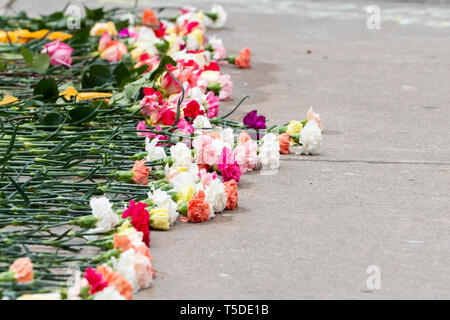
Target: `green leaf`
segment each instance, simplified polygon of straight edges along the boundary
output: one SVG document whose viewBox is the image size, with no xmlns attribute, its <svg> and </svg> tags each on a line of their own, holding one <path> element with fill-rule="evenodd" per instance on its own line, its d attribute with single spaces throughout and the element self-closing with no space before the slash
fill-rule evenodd
<svg viewBox="0 0 450 320">
<path fill-rule="evenodd" d="M 105 14 L 105 13 L 101 7 L 96 9 L 89 9 L 88 7 L 84 6 L 86 13 L 86 18 L 89 19 L 93 19 L 91 20 L 97 21 L 103 18 Z"/>
<path fill-rule="evenodd" d="M 69 116 L 73 122 L 77 123 L 81 123 L 88 122 L 95 118 L 101 105 L 98 105 L 96 109 L 93 105 L 89 105 L 91 106 L 80 106 L 73 109 L 69 111 Z"/>
<path fill-rule="evenodd" d="M 122 84 L 131 76 L 130 72 L 124 63 L 119 63 L 113 72 L 114 76 L 120 86 Z"/>
<path fill-rule="evenodd" d="M 152 72 L 150 76 L 150 80 L 152 81 L 156 79 L 161 75 L 162 75 L 165 70 L 166 72 L 167 66 L 167 64 L 171 64 L 172 66 L 176 66 L 177 64 L 171 57 L 166 55 L 162 58 L 158 67 Z"/>
<path fill-rule="evenodd" d="M 0 60 L 0 72 L 4 72 L 2 71 L 6 70 L 7 65 L 6 61 L 2 60 Z"/>
<path fill-rule="evenodd" d="M 42 78 L 36 85 L 34 89 L 33 94 L 35 96 L 41 96 L 36 98 L 37 99 L 43 101 L 48 101 L 53 102 L 57 100 L 59 95 L 59 90 L 58 90 L 56 82 L 51 78 Z"/>
<path fill-rule="evenodd" d="M 60 114 L 56 112 L 51 112 L 47 114 L 40 120 L 40 124 L 52 126 L 60 124 L 63 120 L 63 116 Z"/>
<path fill-rule="evenodd" d="M 50 58 L 48 54 L 41 54 L 34 56 L 32 62 L 32 69 L 37 72 L 43 74 L 48 70 L 50 63 Z"/>
<path fill-rule="evenodd" d="M 83 44 L 87 42 L 89 38 L 89 28 L 84 28 L 74 33 L 71 39 L 68 40 L 68 44 L 70 45 L 79 44 Z"/>
<path fill-rule="evenodd" d="M 20 52 L 22 55 L 27 65 L 31 66 L 33 60 L 33 56 L 29 49 L 24 46 L 22 46 L 20 50 Z"/>
<path fill-rule="evenodd" d="M 113 82 L 113 76 L 110 71 L 107 67 L 99 64 L 93 64 L 85 71 L 83 75 L 81 80 L 83 88 L 91 88 L 104 85 Z"/>
</svg>

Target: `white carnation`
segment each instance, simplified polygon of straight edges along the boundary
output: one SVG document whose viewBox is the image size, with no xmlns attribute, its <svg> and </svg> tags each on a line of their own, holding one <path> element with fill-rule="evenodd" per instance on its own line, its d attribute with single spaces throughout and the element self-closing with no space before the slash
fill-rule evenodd
<svg viewBox="0 0 450 320">
<path fill-rule="evenodd" d="M 169 213 L 170 224 L 172 225 L 176 220 L 178 216 L 177 208 L 177 204 L 172 200 L 171 196 L 164 191 L 159 189 L 156 189 L 153 193 L 149 191 L 148 195 L 149 199 L 159 208 L 167 209 Z"/>
<path fill-rule="evenodd" d="M 306 124 L 302 129 L 300 133 L 300 137 L 299 141 L 302 146 L 299 149 L 296 153 L 299 154 L 317 154 L 319 150 L 322 139 L 322 134 L 317 122 L 314 120 L 309 120 Z"/>
<path fill-rule="evenodd" d="M 134 265 L 135 252 L 134 249 L 129 249 L 120 254 L 119 260 L 112 256 L 111 260 L 113 265 L 113 268 L 120 272 L 131 285 L 135 293 L 139 288 L 136 272 Z"/>
<path fill-rule="evenodd" d="M 113 286 L 109 286 L 107 287 L 106 287 L 101 291 L 98 292 L 93 295 L 93 299 L 96 300 L 126 300 L 126 298 L 119 293 Z"/>
<path fill-rule="evenodd" d="M 280 164 L 279 142 L 277 136 L 272 133 L 268 133 L 261 139 L 263 143 L 260 149 L 260 153 L 258 155 L 258 159 L 261 164 L 263 169 L 275 170 L 275 169 L 279 168 Z"/>
<path fill-rule="evenodd" d="M 90 205 L 92 209 L 92 213 L 95 218 L 97 218 L 96 231 L 105 232 L 109 231 L 115 227 L 120 221 L 119 217 L 112 209 L 112 205 L 106 196 L 96 197 L 90 199 Z"/>
<path fill-rule="evenodd" d="M 165 158 L 166 154 L 163 147 L 159 146 L 156 145 L 159 141 L 158 137 L 154 139 L 150 142 L 150 138 L 146 137 L 145 144 L 146 144 L 145 148 L 148 154 L 147 155 L 147 161 L 153 161 Z"/>
<path fill-rule="evenodd" d="M 174 165 L 177 167 L 188 167 L 192 162 L 192 156 L 191 151 L 184 143 L 180 142 L 178 142 L 175 146 L 171 146 L 170 148 L 170 152 L 171 156 L 175 162 Z"/>
<path fill-rule="evenodd" d="M 205 14 L 205 24 L 207 27 L 216 28 L 221 28 L 225 26 L 227 19 L 227 13 L 223 7 L 223 6 L 217 4 L 213 4 L 210 13 L 213 13 L 217 15 L 217 18 L 214 20 L 209 17 Z"/>
<path fill-rule="evenodd" d="M 210 184 L 205 190 L 205 201 L 213 208 L 214 212 L 221 212 L 225 209 L 227 202 L 227 193 L 226 195 L 224 184 L 218 179 L 214 179 Z"/>
<path fill-rule="evenodd" d="M 138 38 L 136 42 L 136 47 L 141 51 L 143 51 L 149 53 L 151 57 L 152 56 L 158 53 L 158 51 L 155 46 L 155 43 L 159 42 L 160 40 L 155 36 L 154 31 L 150 28 L 144 26 L 139 29 L 139 34 Z"/>
<path fill-rule="evenodd" d="M 197 183 L 198 177 L 197 177 L 191 174 L 193 173 L 187 172 L 180 172 L 173 180 L 173 184 L 176 191 L 180 190 L 187 185 L 191 184 L 193 186 Z"/>
<path fill-rule="evenodd" d="M 233 150 L 234 146 L 234 136 L 233 129 L 231 128 L 224 128 L 220 133 L 220 135 L 225 144 L 231 149 L 229 150 Z"/>
<path fill-rule="evenodd" d="M 205 129 L 208 128 L 212 128 L 212 126 L 210 122 L 206 116 L 202 115 L 198 115 L 194 120 L 193 123 L 193 127 L 196 128 L 201 128 Z"/>
</svg>

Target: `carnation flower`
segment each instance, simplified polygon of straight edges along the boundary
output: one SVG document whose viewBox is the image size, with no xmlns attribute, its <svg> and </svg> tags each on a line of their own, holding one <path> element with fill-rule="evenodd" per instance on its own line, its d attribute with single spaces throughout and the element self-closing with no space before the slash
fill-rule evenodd
<svg viewBox="0 0 450 320">
<path fill-rule="evenodd" d="M 114 268 L 118 270 L 132 286 L 134 292 L 140 289 L 148 288 L 152 285 L 153 274 L 152 269 L 153 269 L 151 260 L 147 257 L 137 252 L 133 249 L 128 249 L 120 255 L 119 260 L 113 257 L 112 260 Z"/>
<path fill-rule="evenodd" d="M 141 107 L 145 107 L 140 110 L 143 115 L 149 117 L 159 108 L 159 106 L 163 104 L 163 102 L 161 94 L 159 91 L 156 91 L 152 88 L 143 88 L 144 96 L 140 103 Z"/>
<path fill-rule="evenodd" d="M 150 9 L 145 9 L 142 14 L 142 23 L 145 24 L 158 24 L 159 22 L 159 21 L 154 11 Z"/>
<path fill-rule="evenodd" d="M 257 164 L 258 155 L 257 154 L 257 143 L 251 139 L 246 140 L 248 141 L 238 145 L 234 150 L 234 153 L 236 160 L 240 167 L 243 173 L 248 171 L 252 171 Z"/>
<path fill-rule="evenodd" d="M 238 203 L 238 198 L 237 185 L 236 181 L 233 179 L 228 181 L 224 182 L 225 191 L 227 195 L 227 200 L 226 209 L 231 210 L 233 210 L 237 207 Z"/>
<path fill-rule="evenodd" d="M 236 160 L 232 152 L 229 148 L 225 147 L 222 149 L 222 153 L 219 159 L 217 166 L 218 169 L 221 173 L 223 180 L 226 181 L 233 179 L 239 182 L 242 172 L 239 165 Z"/>
<path fill-rule="evenodd" d="M 280 148 L 278 140 L 274 133 L 267 133 L 262 139 L 263 144 L 262 144 L 258 158 L 264 170 L 265 169 L 274 170 L 278 168 L 280 164 L 280 154 L 279 152 Z"/>
<path fill-rule="evenodd" d="M 289 154 L 290 152 L 289 148 L 290 144 L 290 134 L 286 132 L 286 133 L 281 134 L 278 136 L 280 151 L 280 153 L 285 154 Z"/>
<path fill-rule="evenodd" d="M 235 65 L 241 68 L 250 68 L 251 57 L 249 48 L 244 48 L 235 59 Z"/>
<path fill-rule="evenodd" d="M 219 129 L 220 131 L 219 133 L 221 138 L 226 146 L 230 149 L 233 149 L 234 147 L 234 136 L 233 129 L 231 128 L 227 128 L 223 129 Z"/>
<path fill-rule="evenodd" d="M 160 189 L 157 189 L 152 192 L 148 192 L 148 197 L 157 208 L 161 208 L 169 210 L 168 211 L 170 224 L 173 224 L 176 220 L 178 216 L 177 208 L 177 204 L 172 200 L 171 196 L 164 191 Z"/>
<path fill-rule="evenodd" d="M 214 51 L 213 59 L 215 60 L 218 60 L 226 58 L 226 49 L 224 46 L 222 39 L 218 38 L 217 37 L 213 35 L 214 36 L 210 36 L 208 40 L 209 46 L 210 44 Z"/>
<path fill-rule="evenodd" d="M 227 19 L 227 14 L 223 6 L 217 4 L 213 4 L 210 12 L 205 14 L 206 17 L 205 21 L 205 25 L 208 27 L 215 28 L 221 28 L 225 26 Z"/>
<path fill-rule="evenodd" d="M 189 200 L 188 205 L 188 217 L 189 221 L 196 223 L 206 221 L 210 219 L 210 208 L 209 204 L 205 202 L 205 194 L 203 190 L 199 190 L 191 200 Z"/>
<path fill-rule="evenodd" d="M 125 251 L 132 247 L 131 239 L 126 235 L 121 235 L 117 233 L 114 234 L 113 243 L 113 247 L 114 249 L 118 249 L 122 251 Z"/>
<path fill-rule="evenodd" d="M 300 133 L 300 137 L 299 142 L 301 146 L 297 152 L 299 154 L 317 154 L 319 150 L 322 139 L 321 131 L 318 124 L 315 120 L 309 120 L 306 124 Z"/>
<path fill-rule="evenodd" d="M 112 36 L 118 35 L 117 34 L 117 30 L 114 23 L 110 21 L 109 22 L 101 23 L 102 22 L 95 23 L 95 25 L 91 28 L 90 32 L 90 36 L 100 36 L 104 34 L 105 32 Z"/>
<path fill-rule="evenodd" d="M 115 288 L 116 287 L 107 287 L 101 291 L 98 292 L 93 295 L 93 300 L 126 300 L 126 298 L 118 292 Z"/>
<path fill-rule="evenodd" d="M 200 115 L 196 117 L 193 122 L 193 127 L 195 128 L 199 128 L 203 129 L 212 128 L 212 126 L 207 117 L 203 115 Z"/>
<path fill-rule="evenodd" d="M 194 128 L 189 122 L 184 119 L 181 119 L 177 124 L 179 130 L 185 134 L 189 134 L 194 133 Z"/>
<path fill-rule="evenodd" d="M 217 156 L 216 151 L 212 143 L 212 139 L 209 135 L 203 134 L 198 136 L 193 140 L 192 145 L 195 150 L 195 160 L 197 164 L 206 164 L 211 166 L 216 163 Z"/>
<path fill-rule="evenodd" d="M 45 47 L 42 51 L 42 53 L 47 53 L 50 57 L 50 65 L 62 65 L 70 67 L 72 63 L 71 55 L 73 51 L 73 48 L 66 44 L 59 41 L 54 41 L 45 45 Z"/>
<path fill-rule="evenodd" d="M 315 120 L 317 123 L 321 131 L 322 133 L 323 131 L 323 129 L 321 121 L 320 114 L 314 112 L 312 107 L 311 106 L 308 110 L 307 115 L 307 120 Z"/>
<path fill-rule="evenodd" d="M 102 275 L 100 273 L 96 273 L 95 270 L 90 267 L 86 269 L 86 271 L 84 277 L 88 282 L 88 283 L 91 288 L 89 292 L 90 294 L 94 294 L 97 292 L 101 291 L 106 287 L 108 286 L 108 283 L 102 279 Z"/>
<path fill-rule="evenodd" d="M 210 184 L 213 180 L 217 178 L 217 173 L 215 172 L 211 172 L 213 173 L 207 172 L 207 170 L 203 168 L 201 169 L 200 169 L 198 174 L 201 182 L 204 188 L 205 188 L 210 185 Z"/>
<path fill-rule="evenodd" d="M 227 202 L 227 196 L 224 185 L 219 179 L 215 179 L 210 182 L 209 186 L 206 187 L 205 192 L 205 200 L 213 210 L 215 212 L 221 212 L 225 209 Z"/>
<path fill-rule="evenodd" d="M 97 266 L 96 272 L 101 274 L 102 278 L 108 283 L 108 287 L 96 294 L 98 295 L 106 290 L 110 291 L 108 288 L 112 287 L 122 296 L 127 300 L 131 300 L 132 298 L 133 289 L 131 285 L 121 273 L 113 270 L 113 269 L 105 264 Z"/>
<path fill-rule="evenodd" d="M 136 203 L 134 200 L 130 200 L 130 206 L 123 212 L 122 217 L 123 218 L 131 217 L 131 223 L 136 230 L 143 233 L 143 241 L 148 247 L 150 243 L 149 218 L 149 214 L 147 210 L 146 211 L 147 204 L 140 202 Z"/>
<path fill-rule="evenodd" d="M 205 98 L 207 111 L 207 117 L 209 118 L 213 118 L 217 116 L 218 115 L 219 103 L 219 98 L 215 96 L 214 92 L 210 91 L 209 91 L 206 96 Z"/>
<path fill-rule="evenodd" d="M 157 146 L 159 139 L 157 138 L 153 139 L 150 143 L 150 139 L 146 136 L 145 143 L 145 148 L 147 152 L 147 161 L 153 161 L 161 159 L 166 158 L 166 154 L 163 147 L 159 146 Z"/>
<path fill-rule="evenodd" d="M 182 142 L 178 142 L 175 146 L 171 146 L 170 148 L 170 152 L 171 156 L 174 161 L 174 166 L 179 167 L 188 167 L 192 162 L 192 157 L 190 149 L 183 143 Z"/>
<path fill-rule="evenodd" d="M 300 121 L 292 120 L 291 120 L 287 126 L 286 131 L 288 133 L 291 135 L 299 134 L 303 127 L 302 123 Z"/>
<path fill-rule="evenodd" d="M 109 200 L 105 195 L 100 197 L 94 197 L 90 199 L 90 204 L 92 211 L 92 215 L 97 218 L 96 227 L 96 231 L 105 232 L 109 231 L 115 227 L 120 221 L 119 217 L 112 209 L 112 205 Z"/>
<path fill-rule="evenodd" d="M 22 257 L 24 258 L 19 258 L 14 261 L 10 266 L 8 270 L 14 274 L 14 277 L 18 283 L 28 283 L 32 282 L 34 278 L 33 269 L 33 265 L 30 258 L 28 257 Z"/>
<path fill-rule="evenodd" d="M 204 115 L 204 110 L 202 110 L 199 104 L 196 100 L 191 100 L 186 106 L 183 110 L 183 113 L 185 117 L 190 117 L 188 118 L 194 119 L 199 115 Z"/>
<path fill-rule="evenodd" d="M 133 180 L 135 184 L 147 185 L 148 183 L 148 173 L 150 169 L 149 168 L 145 166 L 145 164 L 147 160 L 145 159 L 141 159 L 143 160 L 136 160 L 134 165 L 133 166 L 132 170 L 133 174 Z"/>
<path fill-rule="evenodd" d="M 231 76 L 227 74 L 222 74 L 224 75 L 220 75 L 218 80 L 220 84 L 219 99 L 222 100 L 229 100 L 232 94 L 233 84 L 232 79 L 231 81 Z"/>
<path fill-rule="evenodd" d="M 248 128 L 259 129 L 266 129 L 265 118 L 264 116 L 258 116 L 257 114 L 257 110 L 254 110 L 248 113 L 247 113 L 243 120 L 244 125 L 248 127 Z"/>
</svg>

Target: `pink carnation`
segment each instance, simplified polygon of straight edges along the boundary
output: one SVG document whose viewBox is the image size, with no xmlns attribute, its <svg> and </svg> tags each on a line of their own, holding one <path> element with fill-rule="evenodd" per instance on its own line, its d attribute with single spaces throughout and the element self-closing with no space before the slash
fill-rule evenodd
<svg viewBox="0 0 450 320">
<path fill-rule="evenodd" d="M 219 76 L 219 80 L 221 87 L 221 89 L 219 93 L 219 99 L 222 100 L 226 100 L 230 99 L 232 93 L 233 83 L 232 83 L 230 75 L 226 74 L 224 74 Z"/>
<path fill-rule="evenodd" d="M 196 152 L 195 159 L 197 164 L 206 164 L 212 166 L 216 163 L 217 155 L 216 150 L 212 142 L 213 139 L 208 135 L 205 134 L 197 136 L 193 141 L 192 144 Z"/>
<path fill-rule="evenodd" d="M 206 100 L 207 116 L 209 118 L 213 118 L 217 116 L 218 115 L 219 103 L 219 98 L 214 95 L 214 92 L 211 91 L 210 90 L 206 96 Z"/>
<path fill-rule="evenodd" d="M 238 163 L 237 162 L 233 153 L 228 147 L 224 147 L 223 149 L 217 165 L 218 170 L 220 170 L 224 182 L 234 179 L 237 182 L 239 182 L 242 172 Z"/>
<path fill-rule="evenodd" d="M 202 184 L 205 187 L 209 186 L 212 181 L 217 178 L 217 173 L 215 172 L 211 173 L 206 171 L 208 170 L 204 169 L 200 169 L 200 170 L 198 174 Z"/>
<path fill-rule="evenodd" d="M 257 143 L 251 139 L 242 144 L 239 144 L 234 150 L 235 158 L 241 169 L 243 173 L 253 170 L 257 163 Z"/>
<path fill-rule="evenodd" d="M 140 105 L 145 108 L 141 108 L 141 113 L 145 116 L 150 117 L 159 107 L 163 102 L 161 94 L 159 91 L 156 91 L 152 88 L 144 88 L 144 96 L 140 103 Z"/>
</svg>

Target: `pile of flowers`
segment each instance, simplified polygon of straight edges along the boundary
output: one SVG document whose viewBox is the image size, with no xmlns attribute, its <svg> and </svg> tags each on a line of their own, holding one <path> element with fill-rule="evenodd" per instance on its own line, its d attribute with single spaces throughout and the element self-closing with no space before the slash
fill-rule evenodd
<svg viewBox="0 0 450 320">
<path fill-rule="evenodd" d="M 241 104 L 245 98 L 229 113 L 221 117 L 220 101 L 233 99 L 233 83 L 230 76 L 222 71 L 232 66 L 244 69 L 251 68 L 251 51 L 246 47 L 235 55 L 228 55 L 222 40 L 214 36 L 206 37 L 206 28 L 221 28 L 226 24 L 227 14 L 221 6 L 215 4 L 209 12 L 182 7 L 174 16 L 157 16 L 153 10 L 147 9 L 123 26 L 121 18 L 114 18 L 113 11 L 88 11 L 83 30 L 73 33 L 58 32 L 19 30 L 0 31 L 0 41 L 14 48 L 23 56 L 24 66 L 16 67 L 12 61 L 1 68 L 12 75 L 19 70 L 33 79 L 33 90 L 20 95 L 13 91 L 3 95 L 0 114 L 5 121 L 1 143 L 7 147 L 3 157 L 7 167 L 3 174 L 0 216 L 0 229 L 6 226 L 17 226 L 25 229 L 0 232 L 9 265 L 0 265 L 0 296 L 4 299 L 131 299 L 138 290 L 151 287 L 155 274 L 150 247 L 150 230 L 169 230 L 172 225 L 182 222 L 199 223 L 213 219 L 215 215 L 238 207 L 238 188 L 243 174 L 256 170 L 272 175 L 280 166 L 280 154 L 288 154 L 295 148 L 298 154 L 318 154 L 322 138 L 321 117 L 310 108 L 302 121 L 294 120 L 282 125 L 268 126 L 266 119 L 258 110 L 251 110 L 238 122 L 227 119 Z M 12 249 L 18 243 L 50 246 L 74 252 L 85 246 L 93 246 L 101 250 L 98 255 L 88 258 L 38 254 Z M 54 272 L 56 265 L 77 266 L 70 279 Z M 61 226 L 70 227 L 65 233 L 46 232 Z M 73 243 L 73 239 L 82 239 L 81 243 Z M 21 89 L 23 80 L 15 84 Z M 33 229 L 36 224 L 45 228 Z"/>
</svg>

